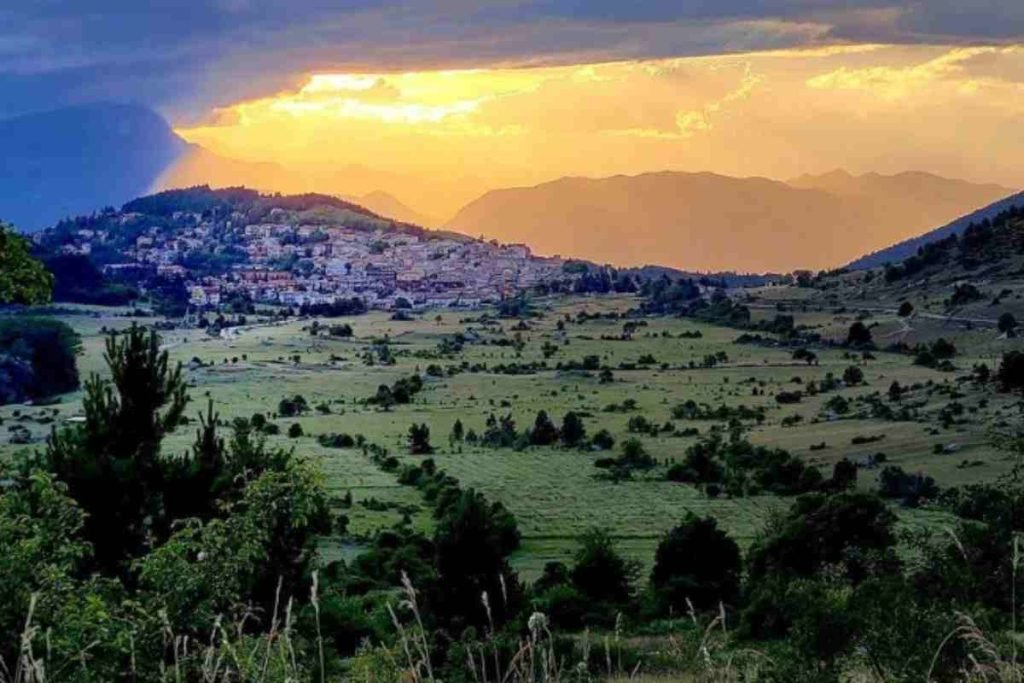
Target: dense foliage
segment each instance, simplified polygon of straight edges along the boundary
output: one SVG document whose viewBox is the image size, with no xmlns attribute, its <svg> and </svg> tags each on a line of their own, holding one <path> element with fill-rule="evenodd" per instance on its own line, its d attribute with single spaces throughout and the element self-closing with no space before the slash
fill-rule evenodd
<svg viewBox="0 0 1024 683">
<path fill-rule="evenodd" d="M 43 398 L 77 389 L 79 382 L 76 357 L 80 346 L 79 336 L 65 323 L 53 319 L 25 316 L 0 317 L 0 404 Z"/>
<path fill-rule="evenodd" d="M 43 265 L 30 255 L 29 241 L 15 232 L 13 227 L 0 221 L 0 305 L 13 304 L 31 305 L 45 303 L 50 299 L 52 282 L 52 277 Z"/>
</svg>

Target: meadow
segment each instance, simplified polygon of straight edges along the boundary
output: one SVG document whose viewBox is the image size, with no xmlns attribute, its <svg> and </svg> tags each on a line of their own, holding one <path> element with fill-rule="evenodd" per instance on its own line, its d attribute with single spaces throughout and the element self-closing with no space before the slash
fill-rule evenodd
<svg viewBox="0 0 1024 683">
<path fill-rule="evenodd" d="M 382 471 L 361 448 L 325 448 L 316 437 L 334 432 L 361 436 L 407 464 L 424 458 L 408 454 L 407 435 L 411 423 L 428 425 L 437 466 L 513 511 L 524 539 L 512 562 L 526 578 L 535 578 L 548 560 L 570 561 L 579 534 L 595 526 L 609 531 L 623 552 L 649 567 L 657 541 L 689 511 L 713 515 L 741 545 L 749 544 L 772 512 L 787 503 L 777 496 L 711 497 L 689 485 L 666 481 L 664 470 L 718 422 L 672 418 L 672 408 L 690 399 L 701 405 L 764 408 L 764 421 L 747 425 L 751 443 L 784 448 L 830 475 L 833 464 L 843 458 L 863 463 L 879 452 L 908 472 L 926 472 L 942 487 L 996 479 L 1013 465 L 994 444 L 1002 421 L 1014 410 L 1011 398 L 963 380 L 977 362 L 994 368 L 1010 341 L 999 341 L 992 330 L 947 331 L 961 349 L 951 373 L 914 365 L 912 356 L 877 351 L 868 359 L 838 347 L 815 347 L 816 365 L 792 358 L 792 349 L 736 342 L 739 330 L 677 318 L 650 317 L 624 336 L 625 319 L 612 317 L 638 305 L 636 297 L 624 296 L 535 298 L 532 318 L 498 319 L 494 311 L 431 310 L 397 321 L 388 311 L 320 322 L 325 325 L 351 324 L 352 337 L 312 335 L 310 318 L 230 329 L 217 338 L 195 328 L 162 332 L 172 359 L 182 363 L 190 387 L 193 417 L 211 400 L 222 421 L 263 413 L 281 429 L 270 441 L 319 460 L 337 512 L 350 518 L 347 535 L 322 539 L 325 559 L 350 557 L 371 534 L 408 516 L 414 527 L 428 531 L 433 519 L 418 490 L 398 484 L 395 472 Z M 618 483 L 599 476 L 593 461 L 610 454 L 552 447 L 492 448 L 448 440 L 455 421 L 481 434 L 489 415 L 511 415 L 520 431 L 530 427 L 541 408 L 558 424 L 570 409 L 582 416 L 589 436 L 606 428 L 619 444 L 634 436 L 659 463 L 659 467 Z M 81 395 L 72 393 L 53 406 L 0 406 L 0 456 L 41 445 L 48 431 L 79 413 Z M 82 376 L 102 370 L 104 331 L 156 320 L 125 317 L 123 310 L 84 308 L 60 316 L 82 334 Z M 908 421 L 830 414 L 825 403 L 839 395 L 856 405 L 856 398 L 887 391 L 893 381 L 911 389 L 902 400 L 917 407 L 918 418 Z M 780 405 L 774 395 L 842 375 L 852 364 L 862 369 L 866 382 Z M 857 311 L 833 312 L 812 308 L 792 312 L 799 323 L 841 340 Z M 382 386 L 415 374 L 422 376 L 425 386 L 409 403 L 385 408 L 365 403 Z M 892 314 L 876 310 L 867 315 L 877 339 L 906 326 Z M 194 426 L 181 427 L 165 442 L 165 454 L 185 453 L 194 438 Z M 610 382 L 596 371 L 555 369 L 556 363 L 581 362 L 589 355 L 613 371 Z M 277 415 L 281 399 L 301 394 L 311 409 L 294 418 Z M 634 416 L 674 427 L 656 434 L 630 432 L 627 423 Z M 549 369 L 523 374 L 494 373 L 495 365 L 545 363 Z M 935 513 L 900 509 L 906 524 L 935 524 Z M 878 468 L 861 467 L 857 486 L 875 490 Z M 460 350 L 441 355 L 438 346 L 460 334 L 466 338 Z M 25 426 L 33 444 L 11 444 L 12 426 Z M 471 368 L 438 376 L 426 372 L 430 366 Z M 956 403 L 958 419 L 944 424 L 939 417 Z M 775 312 L 768 306 L 755 310 L 755 318 L 770 318 Z M 380 351 L 385 345 L 394 364 L 380 363 Z M 287 436 L 294 424 L 301 425 L 302 436 Z M 491 371 L 471 369 L 484 363 Z M 350 492 L 353 505 L 342 504 Z"/>
</svg>

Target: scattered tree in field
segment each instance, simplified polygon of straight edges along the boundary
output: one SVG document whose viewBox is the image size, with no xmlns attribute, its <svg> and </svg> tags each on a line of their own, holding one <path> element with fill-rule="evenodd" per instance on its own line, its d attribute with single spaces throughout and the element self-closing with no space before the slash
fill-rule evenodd
<svg viewBox="0 0 1024 683">
<path fill-rule="evenodd" d="M 849 386 L 855 386 L 862 383 L 864 380 L 864 374 L 862 369 L 853 365 L 847 367 L 843 374 L 843 382 Z"/>
<path fill-rule="evenodd" d="M 572 411 L 568 411 L 563 418 L 560 434 L 562 442 L 565 446 L 571 448 L 579 446 L 582 442 L 586 435 L 586 430 L 582 420 L 578 414 Z"/>
<path fill-rule="evenodd" d="M 303 436 L 304 432 L 301 424 L 297 423 L 292 423 L 289 427 L 287 434 L 289 438 L 298 438 Z"/>
<path fill-rule="evenodd" d="M 856 321 L 849 327 L 847 338 L 847 345 L 854 347 L 864 347 L 872 344 L 872 335 L 869 328 L 862 321 Z"/>
<path fill-rule="evenodd" d="M 379 406 L 385 411 L 389 411 L 396 402 L 391 389 L 388 385 L 383 384 L 378 386 L 377 392 L 374 397 L 374 403 Z"/>
<path fill-rule="evenodd" d="M 450 435 L 450 441 L 453 443 L 462 443 L 465 437 L 465 431 L 464 426 L 461 420 L 457 418 L 452 427 Z"/>
<path fill-rule="evenodd" d="M 914 311 L 914 306 L 908 301 L 903 301 L 900 305 L 898 309 L 897 314 L 901 317 L 909 317 Z"/>
<path fill-rule="evenodd" d="M 549 417 L 546 411 L 542 409 L 537 414 L 533 428 L 530 432 L 530 443 L 533 445 L 544 446 L 554 444 L 559 438 L 559 431 Z"/>
<path fill-rule="evenodd" d="M 792 356 L 793 360 L 800 360 L 806 362 L 807 365 L 812 365 L 817 363 L 817 356 L 814 352 L 802 347 L 793 351 Z"/>
<path fill-rule="evenodd" d="M 414 455 L 419 455 L 430 454 L 434 450 L 430 443 L 430 430 L 426 424 L 418 424 L 413 423 L 410 427 L 408 433 L 408 440 L 410 453 Z"/>
<path fill-rule="evenodd" d="M 1014 316 L 1010 312 L 1005 312 L 999 316 L 997 326 L 999 331 L 1009 337 L 1013 337 L 1016 335 L 1016 331 L 1018 324 Z"/>
<path fill-rule="evenodd" d="M 595 449 L 604 451 L 611 450 L 615 444 L 615 440 L 611 433 L 606 429 L 601 429 L 592 437 L 591 444 Z"/>
<path fill-rule="evenodd" d="M 1011 351 L 1004 354 L 995 376 L 996 380 L 1004 391 L 1015 391 L 1024 389 L 1024 352 L 1018 351 Z"/>
<path fill-rule="evenodd" d="M 298 416 L 308 411 L 309 407 L 305 398 L 299 394 L 291 397 L 287 397 L 281 400 L 278 405 L 278 414 L 283 417 L 293 417 Z"/>
</svg>

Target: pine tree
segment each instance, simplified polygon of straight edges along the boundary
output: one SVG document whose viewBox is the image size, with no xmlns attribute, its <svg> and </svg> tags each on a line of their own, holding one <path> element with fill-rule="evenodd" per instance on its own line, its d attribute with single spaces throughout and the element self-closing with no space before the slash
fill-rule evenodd
<svg viewBox="0 0 1024 683">
<path fill-rule="evenodd" d="M 113 574 L 123 569 L 128 559 L 139 555 L 152 545 L 154 538 L 167 532 L 168 520 L 164 497 L 164 471 L 160 462 L 161 440 L 181 422 L 187 399 L 180 366 L 171 369 L 167 351 L 160 351 L 157 334 L 134 326 L 122 335 L 113 334 L 107 340 L 105 358 L 113 378 L 108 382 L 94 375 L 87 381 L 83 403 L 85 423 L 50 434 L 46 454 L 48 465 L 86 512 L 85 535 L 95 548 L 95 562 L 99 570 Z"/>
</svg>

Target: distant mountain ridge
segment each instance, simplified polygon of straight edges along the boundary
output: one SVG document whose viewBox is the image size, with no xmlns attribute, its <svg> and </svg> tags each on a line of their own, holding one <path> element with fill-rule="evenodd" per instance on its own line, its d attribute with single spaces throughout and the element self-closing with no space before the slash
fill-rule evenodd
<svg viewBox="0 0 1024 683">
<path fill-rule="evenodd" d="M 79 214 L 109 205 L 116 205 L 147 192 L 162 172 L 185 153 L 189 147 L 156 112 L 141 106 L 118 104 L 95 104 L 20 116 L 0 121 L 0 218 L 28 232 L 48 227 L 63 217 Z"/>
<path fill-rule="evenodd" d="M 466 206 L 446 224 L 450 229 L 511 242 L 525 242 L 543 254 L 566 254 L 622 266 L 659 263 L 690 271 L 778 272 L 802 268 L 827 268 L 848 262 L 850 256 L 920 232 L 1008 194 L 1011 190 L 995 185 L 978 185 L 921 173 L 855 176 L 839 173 L 793 179 L 798 186 L 763 178 L 736 178 L 713 173 L 662 172 L 603 178 L 563 178 L 534 186 L 491 191 Z"/>
<path fill-rule="evenodd" d="M 979 223 L 987 219 L 991 220 L 1001 213 L 1013 207 L 1024 207 L 1024 192 L 1020 192 L 999 200 L 989 205 L 961 217 L 943 226 L 930 231 L 922 235 L 908 239 L 884 249 L 863 256 L 845 266 L 851 270 L 864 270 L 883 266 L 887 264 L 900 262 L 916 254 L 920 248 L 927 244 L 942 240 L 952 235 L 962 234 L 973 223 Z"/>
</svg>

